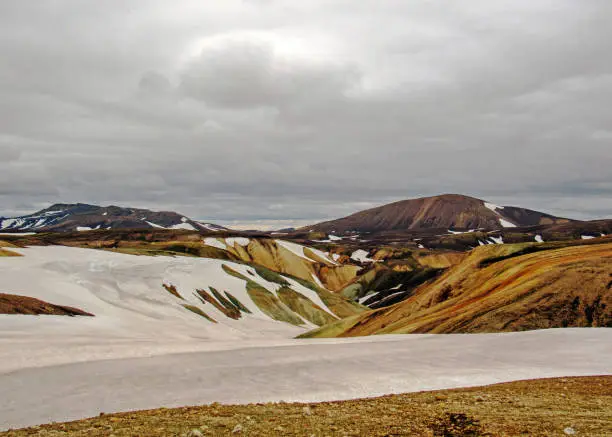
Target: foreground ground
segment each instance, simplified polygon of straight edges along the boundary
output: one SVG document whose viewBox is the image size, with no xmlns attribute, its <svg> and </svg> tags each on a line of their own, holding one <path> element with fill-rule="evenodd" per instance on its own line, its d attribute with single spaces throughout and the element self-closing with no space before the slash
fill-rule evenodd
<svg viewBox="0 0 612 437">
<path fill-rule="evenodd" d="M 527 435 L 532 436 L 565 435 L 598 436 L 612 435 L 612 376 L 561 378 L 523 381 L 473 388 L 394 395 L 377 398 L 309 404 L 276 403 L 240 405 L 214 405 L 173 409 L 162 409 L 107 415 L 69 423 L 47 425 L 0 434 L 5 436 L 52 435 L 97 436 L 163 436 L 196 435 L 218 436 L 231 435 L 265 436 L 270 435 L 297 436 L 474 436 L 479 435 L 502 436 Z"/>
</svg>

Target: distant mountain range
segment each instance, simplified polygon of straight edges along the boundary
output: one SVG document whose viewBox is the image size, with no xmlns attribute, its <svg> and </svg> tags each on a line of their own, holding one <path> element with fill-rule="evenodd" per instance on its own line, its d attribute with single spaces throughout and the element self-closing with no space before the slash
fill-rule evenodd
<svg viewBox="0 0 612 437">
<path fill-rule="evenodd" d="M 145 229 L 150 228 L 220 231 L 227 229 L 220 226 L 193 220 L 175 212 L 166 211 L 158 212 L 145 209 L 129 208 L 114 206 L 100 206 L 79 203 L 75 204 L 55 204 L 50 207 L 29 215 L 10 218 L 0 217 L 0 231 L 27 232 L 63 232 L 84 231 L 100 229 Z"/>
<path fill-rule="evenodd" d="M 330 233 L 368 232 L 409 230 L 413 231 L 429 229 L 485 230 L 498 230 L 506 228 L 567 223 L 571 220 L 536 211 L 523 208 L 508 206 L 498 206 L 480 199 L 458 194 L 445 194 L 437 196 L 405 200 L 358 212 L 346 217 L 317 224 L 303 228 L 305 230 Z"/>
<path fill-rule="evenodd" d="M 492 203 L 469 196 L 454 194 L 446 194 L 437 196 L 405 200 L 358 212 L 349 216 L 308 226 L 297 230 L 341 234 L 365 232 L 374 233 L 401 231 L 424 232 L 438 229 L 463 231 L 472 230 L 490 231 L 516 227 L 568 224 L 575 221 L 528 209 L 510 206 L 498 206 Z M 79 203 L 75 204 L 57 204 L 29 215 L 10 218 L 0 217 L 0 231 L 29 232 L 67 232 L 103 229 L 141 229 L 154 228 L 217 231 L 223 231 L 228 229 L 218 225 L 196 221 L 175 212 L 167 211 L 156 212 L 145 209 L 113 206 L 100 206 Z M 292 228 L 285 232 L 294 232 Z"/>
</svg>

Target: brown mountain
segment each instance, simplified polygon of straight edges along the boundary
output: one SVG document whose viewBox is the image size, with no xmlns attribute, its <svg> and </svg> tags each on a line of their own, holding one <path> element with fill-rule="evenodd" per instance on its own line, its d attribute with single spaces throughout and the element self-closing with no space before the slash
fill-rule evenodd
<svg viewBox="0 0 612 437">
<path fill-rule="evenodd" d="M 444 229 L 479 229 L 494 230 L 512 227 L 530 226 L 568 222 L 570 220 L 523 208 L 497 206 L 479 199 L 463 195 L 453 194 L 445 194 L 437 196 L 420 198 L 401 201 L 362 211 L 340 219 L 324 222 L 304 228 L 313 231 L 343 233 L 352 231 L 363 232 L 371 232 L 401 230 Z"/>
</svg>

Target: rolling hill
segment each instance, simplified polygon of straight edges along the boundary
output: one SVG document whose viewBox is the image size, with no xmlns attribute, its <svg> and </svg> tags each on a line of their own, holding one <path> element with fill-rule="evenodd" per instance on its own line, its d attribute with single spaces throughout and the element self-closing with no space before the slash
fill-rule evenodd
<svg viewBox="0 0 612 437">
<path fill-rule="evenodd" d="M 203 223 L 190 219 L 175 212 L 166 211 L 158 212 L 143 209 L 112 206 L 100 206 L 79 203 L 75 204 L 55 204 L 50 207 L 28 215 L 10 218 L 0 217 L 0 231 L 7 232 L 62 232 L 85 231 L 100 229 L 177 229 L 215 231 L 226 230 L 223 227 L 208 223 Z"/>
<path fill-rule="evenodd" d="M 425 229 L 496 230 L 512 227 L 547 225 L 558 223 L 565 223 L 570 220 L 527 209 L 508 206 L 504 207 L 495 205 L 480 199 L 458 194 L 446 194 L 442 195 L 401 201 L 362 211 L 346 217 L 305 227 L 304 230 L 319 232 L 334 232 L 338 234 L 353 232 L 374 232 L 404 230 L 421 230 Z"/>
<path fill-rule="evenodd" d="M 560 244 L 520 244 L 477 247 L 461 262 L 448 270 L 436 280 L 419 287 L 411 297 L 397 304 L 351 317 L 305 335 L 309 337 L 350 336 L 397 333 L 472 333 L 517 331 L 564 327 L 612 327 L 612 242 L 608 238 L 596 243 L 574 244 L 564 247 Z"/>
</svg>

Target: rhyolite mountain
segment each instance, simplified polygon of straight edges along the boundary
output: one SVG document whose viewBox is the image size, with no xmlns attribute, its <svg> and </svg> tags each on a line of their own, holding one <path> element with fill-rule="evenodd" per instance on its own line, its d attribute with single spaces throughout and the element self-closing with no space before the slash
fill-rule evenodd
<svg viewBox="0 0 612 437">
<path fill-rule="evenodd" d="M 167 211 L 156 212 L 144 209 L 114 206 L 99 206 L 80 203 L 74 204 L 55 204 L 50 207 L 31 214 L 18 217 L 8 218 L 0 217 L 0 231 L 31 232 L 61 232 L 84 231 L 99 229 L 147 229 L 156 228 L 215 231 L 224 230 L 225 228 L 209 223 L 203 223 L 193 220 L 175 212 Z"/>
<path fill-rule="evenodd" d="M 415 231 L 427 229 L 496 230 L 511 227 L 546 225 L 569 222 L 570 220 L 523 208 L 508 206 L 500 206 L 469 196 L 454 194 L 443 195 L 399 201 L 359 212 L 343 218 L 324 222 L 305 227 L 304 230 L 341 233 L 352 232 L 373 232 L 402 230 Z"/>
</svg>

